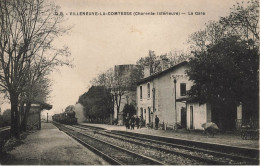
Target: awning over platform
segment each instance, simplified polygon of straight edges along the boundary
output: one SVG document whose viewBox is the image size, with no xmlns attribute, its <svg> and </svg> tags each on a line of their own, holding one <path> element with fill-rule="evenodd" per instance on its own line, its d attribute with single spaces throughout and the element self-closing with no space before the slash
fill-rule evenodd
<svg viewBox="0 0 260 166">
<path fill-rule="evenodd" d="M 204 102 L 200 103 L 197 99 L 193 99 L 189 97 L 184 97 L 176 99 L 176 102 L 191 103 L 197 103 L 202 104 L 206 102 Z"/>
<path fill-rule="evenodd" d="M 186 97 L 182 97 L 184 98 L 180 98 L 176 99 L 176 102 L 186 102 L 190 100 L 190 98 Z"/>
<path fill-rule="evenodd" d="M 46 103 L 41 101 L 35 101 L 31 104 L 33 105 L 37 105 L 41 107 L 40 108 L 43 110 L 44 109 L 48 110 L 52 109 L 52 105 Z"/>
</svg>

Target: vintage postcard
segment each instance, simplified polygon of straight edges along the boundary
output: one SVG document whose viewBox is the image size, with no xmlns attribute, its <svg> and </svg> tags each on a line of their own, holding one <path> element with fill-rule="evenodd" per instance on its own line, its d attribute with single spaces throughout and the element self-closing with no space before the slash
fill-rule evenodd
<svg viewBox="0 0 260 166">
<path fill-rule="evenodd" d="M 259 0 L 108 0 L 0 0 L 0 91 L 1 97 L 0 122 L 0 165 L 7 165 L 166 165 L 244 165 L 259 164 L 259 8 Z"/>
</svg>

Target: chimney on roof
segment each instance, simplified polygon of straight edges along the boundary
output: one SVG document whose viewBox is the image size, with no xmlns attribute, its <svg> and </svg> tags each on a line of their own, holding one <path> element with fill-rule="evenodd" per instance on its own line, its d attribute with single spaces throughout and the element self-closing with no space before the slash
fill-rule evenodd
<svg viewBox="0 0 260 166">
<path fill-rule="evenodd" d="M 144 78 L 151 76 L 150 75 L 150 66 L 144 66 Z"/>
<path fill-rule="evenodd" d="M 164 59 L 166 58 L 162 59 L 161 58 L 160 65 L 162 69 L 162 71 L 163 71 L 169 68 L 170 66 L 170 61 L 169 63 L 168 59 Z"/>
</svg>

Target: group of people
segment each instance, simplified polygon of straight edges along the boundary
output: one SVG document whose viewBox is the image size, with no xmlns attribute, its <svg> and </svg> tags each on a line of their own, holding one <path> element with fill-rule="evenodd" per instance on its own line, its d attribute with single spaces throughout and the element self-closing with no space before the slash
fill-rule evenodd
<svg viewBox="0 0 260 166">
<path fill-rule="evenodd" d="M 138 130 L 138 128 L 141 128 L 142 122 L 141 116 L 140 119 L 138 116 L 134 115 L 132 117 L 128 117 L 128 115 L 125 119 L 125 125 L 127 129 L 130 129 L 131 127 L 131 131 L 132 129 L 133 131 L 136 124 Z"/>
<path fill-rule="evenodd" d="M 125 119 L 125 125 L 127 129 L 130 129 L 131 127 L 131 131 L 132 129 L 133 131 L 136 124 L 138 130 L 138 128 L 142 128 L 141 127 L 144 122 L 144 121 L 141 117 L 139 118 L 138 116 L 134 115 L 132 117 L 128 117 L 128 115 Z M 159 119 L 156 114 L 155 121 L 155 128 L 158 129 L 159 123 Z"/>
</svg>

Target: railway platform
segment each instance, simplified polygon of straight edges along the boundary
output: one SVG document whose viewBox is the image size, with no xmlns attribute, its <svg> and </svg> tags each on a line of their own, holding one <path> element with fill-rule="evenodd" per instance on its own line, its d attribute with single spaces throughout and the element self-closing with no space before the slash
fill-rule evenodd
<svg viewBox="0 0 260 166">
<path fill-rule="evenodd" d="M 132 130 L 128 129 L 127 130 L 125 126 L 123 126 L 100 124 L 82 123 L 82 124 L 103 128 L 109 130 L 116 130 L 144 134 L 163 137 L 178 139 L 185 140 L 200 142 L 212 144 L 223 145 L 225 145 L 233 147 L 238 147 L 250 149 L 255 149 L 259 150 L 259 140 L 245 140 L 241 139 L 240 135 L 237 135 L 230 133 L 225 134 L 221 133 L 218 134 L 213 137 L 210 136 L 208 137 L 200 132 L 195 132 L 191 131 L 189 132 L 185 130 L 179 130 L 175 131 L 171 130 L 158 130 L 147 128 L 136 129 Z"/>
<path fill-rule="evenodd" d="M 67 135 L 58 129 L 51 123 L 42 123 L 42 129 L 35 131 L 31 133 L 23 140 L 21 144 L 17 146 L 6 154 L 3 159 L 0 163 L 0 165 L 25 165 L 23 164 L 30 165 L 105 165 L 109 164 L 98 156 L 89 150 Z"/>
</svg>

